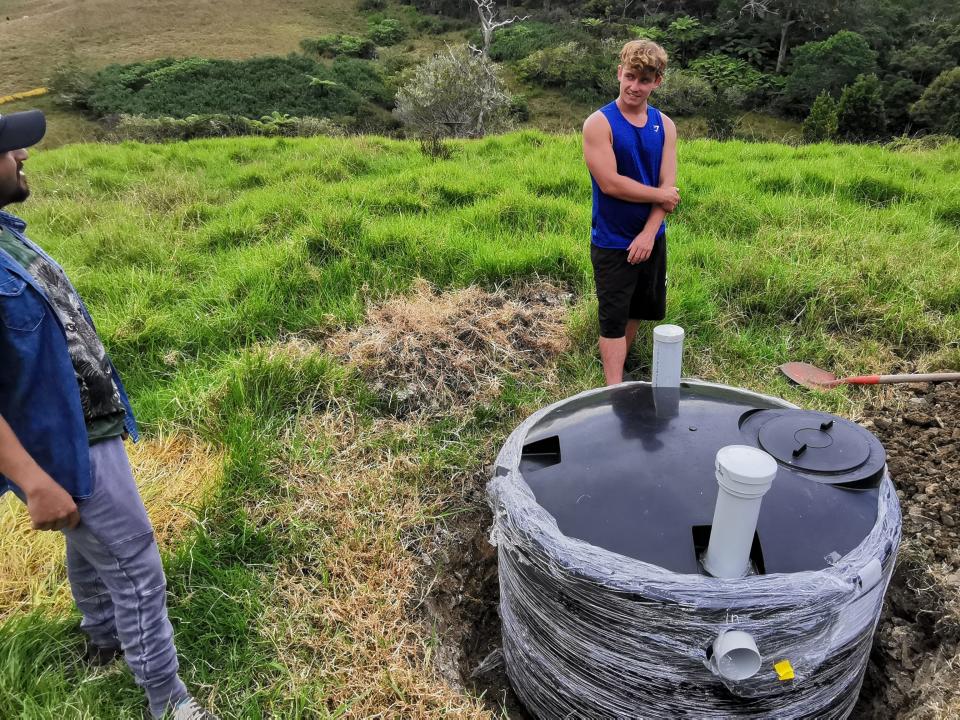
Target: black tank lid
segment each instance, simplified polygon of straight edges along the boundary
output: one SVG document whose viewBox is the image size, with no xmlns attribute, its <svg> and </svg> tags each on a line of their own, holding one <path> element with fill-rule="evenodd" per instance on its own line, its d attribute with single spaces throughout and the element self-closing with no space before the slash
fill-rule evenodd
<svg viewBox="0 0 960 720">
<path fill-rule="evenodd" d="M 711 385 L 685 385 L 678 389 L 655 389 L 644 383 L 631 383 L 562 404 L 542 418 L 528 433 L 518 468 L 539 502 L 557 521 L 559 529 L 568 536 L 681 573 L 701 573 L 697 555 L 712 519 L 717 493 L 714 465 L 717 450 L 729 444 L 750 444 L 764 449 L 778 461 L 780 471 L 762 502 L 755 549 L 760 569 L 767 573 L 819 570 L 828 566 L 835 554 L 844 555 L 861 543 L 876 523 L 879 485 L 885 464 L 885 453 L 879 441 L 866 430 L 846 420 L 824 413 L 774 407 L 750 393 Z"/>
</svg>

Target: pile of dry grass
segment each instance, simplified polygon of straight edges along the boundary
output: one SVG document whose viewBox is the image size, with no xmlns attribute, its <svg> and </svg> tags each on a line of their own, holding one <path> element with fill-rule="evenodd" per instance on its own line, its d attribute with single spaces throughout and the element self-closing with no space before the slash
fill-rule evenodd
<svg viewBox="0 0 960 720">
<path fill-rule="evenodd" d="M 495 395 L 504 376 L 546 370 L 548 363 L 565 349 L 568 343 L 564 326 L 570 293 L 556 285 L 541 281 L 489 292 L 473 287 L 438 294 L 426 281 L 420 280 L 409 297 L 396 298 L 369 310 L 364 326 L 333 336 L 328 343 L 331 352 L 359 368 L 364 377 L 398 417 L 448 414 Z"/>
<path fill-rule="evenodd" d="M 169 547 L 194 520 L 193 508 L 202 502 L 205 495 L 220 482 L 223 464 L 222 456 L 195 438 L 179 434 L 172 434 L 127 445 L 132 468 L 161 547 Z M 0 556 L 3 560 L 0 576 L 0 623 L 17 612 L 42 606 L 60 609 L 70 606 L 70 595 L 65 572 L 65 546 L 59 532 L 37 532 L 30 529 L 29 516 L 24 505 L 9 492 L 0 501 Z"/>
<path fill-rule="evenodd" d="M 458 478 L 430 478 L 411 438 L 423 428 L 391 418 L 364 424 L 347 408 L 300 419 L 285 455 L 277 460 L 271 474 L 285 482 L 284 502 L 258 511 L 300 523 L 309 533 L 310 545 L 270 574 L 272 590 L 259 632 L 271 640 L 277 658 L 301 687 L 323 688 L 319 697 L 332 716 L 356 718 L 489 718 L 481 703 L 445 681 L 434 665 L 434 639 L 410 608 L 420 601 L 419 562 L 407 548 L 446 504 L 450 491 L 439 486 L 457 482 Z M 303 452 L 303 448 L 325 448 L 323 452 Z"/>
</svg>

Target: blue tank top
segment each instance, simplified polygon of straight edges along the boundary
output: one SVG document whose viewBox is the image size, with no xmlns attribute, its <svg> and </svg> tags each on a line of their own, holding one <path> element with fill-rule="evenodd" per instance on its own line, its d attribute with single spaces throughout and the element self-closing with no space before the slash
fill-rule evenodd
<svg viewBox="0 0 960 720">
<path fill-rule="evenodd" d="M 633 125 L 624 117 L 615 101 L 599 109 L 609 122 L 612 133 L 612 144 L 617 164 L 617 173 L 646 185 L 657 187 L 660 183 L 660 171 L 665 135 L 661 114 L 657 108 L 648 105 L 647 120 L 642 128 Z M 604 194 L 591 174 L 593 190 L 593 204 L 591 242 L 596 246 L 605 248 L 626 249 L 643 228 L 651 210 L 651 204 L 629 202 Z M 658 236 L 665 232 L 665 222 L 657 231 Z"/>
</svg>

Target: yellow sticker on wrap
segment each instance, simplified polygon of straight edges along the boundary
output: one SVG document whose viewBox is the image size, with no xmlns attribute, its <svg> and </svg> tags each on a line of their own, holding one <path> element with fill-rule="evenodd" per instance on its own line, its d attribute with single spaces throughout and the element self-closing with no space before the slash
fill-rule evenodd
<svg viewBox="0 0 960 720">
<path fill-rule="evenodd" d="M 785 681 L 791 680 L 795 678 L 795 673 L 789 660 L 782 660 L 774 664 L 774 668 L 777 673 L 780 680 Z"/>
</svg>

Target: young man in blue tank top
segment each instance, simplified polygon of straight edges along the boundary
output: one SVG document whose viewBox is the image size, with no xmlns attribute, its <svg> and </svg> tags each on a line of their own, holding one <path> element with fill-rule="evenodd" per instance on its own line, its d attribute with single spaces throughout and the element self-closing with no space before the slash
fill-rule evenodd
<svg viewBox="0 0 960 720">
<path fill-rule="evenodd" d="M 666 253 L 665 216 L 675 209 L 680 200 L 676 179 L 676 128 L 671 120 L 647 102 L 651 92 L 661 84 L 668 60 L 664 49 L 650 40 L 629 41 L 622 49 L 617 74 L 620 96 L 587 118 L 583 128 L 584 157 L 591 175 L 593 190 L 591 255 L 599 305 L 599 347 L 607 385 L 622 383 L 626 356 L 642 320 L 663 320 L 666 307 Z"/>
</svg>

